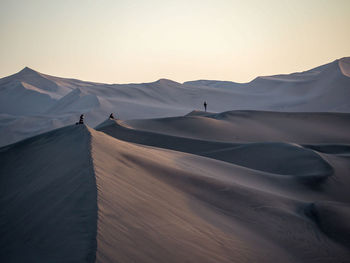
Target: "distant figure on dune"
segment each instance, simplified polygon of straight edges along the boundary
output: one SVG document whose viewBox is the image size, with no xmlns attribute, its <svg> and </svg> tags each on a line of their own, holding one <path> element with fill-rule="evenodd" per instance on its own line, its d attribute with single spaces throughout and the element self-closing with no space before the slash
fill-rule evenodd
<svg viewBox="0 0 350 263">
<path fill-rule="evenodd" d="M 205 113 L 207 110 L 207 103 L 208 102 L 204 101 L 204 105 Z"/>
<path fill-rule="evenodd" d="M 109 117 L 109 119 L 115 119 L 113 113 L 111 113 Z"/>
<path fill-rule="evenodd" d="M 79 122 L 76 123 L 76 125 L 79 124 L 84 124 L 84 114 L 81 114 L 80 117 Z"/>
</svg>

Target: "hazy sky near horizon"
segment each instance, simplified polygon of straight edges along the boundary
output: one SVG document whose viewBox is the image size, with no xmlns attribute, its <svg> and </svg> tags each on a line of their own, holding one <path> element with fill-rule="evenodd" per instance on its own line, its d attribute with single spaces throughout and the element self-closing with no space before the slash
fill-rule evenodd
<svg viewBox="0 0 350 263">
<path fill-rule="evenodd" d="M 27 66 L 45 74 L 109 83 L 146 82 L 167 78 L 180 82 L 198 79 L 215 79 L 247 82 L 257 76 L 302 71 L 350 55 L 350 0 L 247 0 L 243 1 L 233 0 L 100 0 L 62 0 L 58 1 L 40 0 L 0 0 L 0 32 L 1 36 L 0 55 L 0 78 L 12 74 Z"/>
</svg>

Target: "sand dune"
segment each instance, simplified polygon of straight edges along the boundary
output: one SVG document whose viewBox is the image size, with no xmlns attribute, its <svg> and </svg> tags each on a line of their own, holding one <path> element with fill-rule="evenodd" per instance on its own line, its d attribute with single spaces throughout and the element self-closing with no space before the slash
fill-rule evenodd
<svg viewBox="0 0 350 263">
<path fill-rule="evenodd" d="M 250 111 L 230 111 L 217 114 L 192 113 L 182 117 L 135 120 L 131 120 L 119 122 L 122 125 L 133 129 L 189 138 L 214 141 L 229 142 L 258 142 L 265 141 L 275 142 L 279 141 L 298 143 L 327 143 L 331 144 L 342 143 L 350 143 L 350 138 L 347 131 L 350 127 L 350 115 L 339 113 L 296 113 L 274 112 Z"/>
<path fill-rule="evenodd" d="M 254 260 L 256 252 L 261 255 L 261 262 L 268 262 L 272 257 L 277 260 L 292 261 L 289 256 L 277 251 L 271 258 L 266 251 L 277 248 L 276 244 L 269 242 L 259 235 L 255 235 L 232 215 L 225 215 L 225 211 L 229 213 L 229 197 L 235 187 L 230 185 L 230 173 L 228 167 L 214 167 L 203 173 L 198 173 L 198 168 L 208 161 L 193 156 L 188 160 L 182 154 L 154 149 L 145 148 L 114 140 L 104 134 L 94 133 L 93 138 L 93 152 L 96 168 L 96 178 L 99 191 L 98 201 L 99 207 L 99 214 L 97 244 L 97 262 L 113 262 L 117 259 L 123 262 L 184 262 L 211 262 L 215 261 L 224 262 L 248 262 Z M 236 193 L 237 197 L 245 191 L 241 189 L 240 194 Z M 239 185 L 238 189 L 245 187 Z"/>
<path fill-rule="evenodd" d="M 25 83 L 19 82 L 15 82 L 8 85 L 4 86 L 0 90 L 1 95 L 0 98 L 0 113 L 4 113 L 9 114 L 16 116 L 20 115 L 27 116 L 33 114 L 40 114 L 46 111 L 55 100 L 45 93 L 37 92 L 35 88 Z"/>
<path fill-rule="evenodd" d="M 334 174 L 333 168 L 324 159 L 324 154 L 331 154 L 335 156 L 350 156 L 349 136 L 344 129 L 348 123 L 348 114 L 308 113 L 288 113 L 247 111 L 247 112 L 236 111 L 219 114 L 217 120 L 224 123 L 209 129 L 217 129 L 211 133 L 205 132 L 211 124 L 210 117 L 185 117 L 127 121 L 113 120 L 108 120 L 95 128 L 118 139 L 139 144 L 174 150 L 207 157 L 266 172 L 282 175 L 292 175 L 299 183 L 310 184 L 315 182 L 315 186 Z M 232 124 L 243 115 L 248 122 L 240 122 L 239 129 Z M 269 129 L 265 132 L 259 127 L 264 120 L 269 124 Z M 189 125 L 197 129 L 191 133 L 186 130 Z M 325 132 L 321 130 L 329 124 L 331 128 Z M 237 134 L 242 137 L 242 141 L 236 141 Z M 303 170 L 304 166 L 311 167 L 307 170 Z M 196 122 L 194 118 L 199 118 L 201 122 Z M 346 169 L 338 173 L 344 175 Z M 316 131 L 312 132 L 310 127 L 314 127 Z M 148 131 L 136 128 L 147 128 Z M 209 118 L 209 122 L 205 122 L 205 118 Z M 220 138 L 221 133 L 226 137 Z M 295 128 L 287 129 L 283 126 Z M 178 131 L 182 131 L 180 137 Z M 201 126 L 197 123 L 206 124 Z M 274 136 L 278 133 L 279 137 Z M 346 176 L 342 179 L 347 180 Z M 218 138 L 222 140 L 214 140 Z"/>
<path fill-rule="evenodd" d="M 201 80 L 183 83 L 162 79 L 152 83 L 113 85 L 52 77 L 27 68 L 16 74 L 0 80 L 0 145 L 8 145 L 0 149 L 0 262 L 270 262 L 350 262 L 350 194 L 350 150 L 349 57 L 304 72 L 282 75 L 259 77 L 248 83 L 239 83 Z M 87 123 L 97 127 L 93 129 L 85 125 L 65 125 L 75 123 L 81 113 L 85 113 Z M 210 112 L 200 112 L 203 101 L 207 99 Z M 9 145 L 9 143 L 38 133 L 42 134 Z M 116 112 L 117 120 L 106 119 L 110 112 Z"/>
<path fill-rule="evenodd" d="M 49 113 L 55 114 L 60 113 L 67 113 L 71 112 L 72 113 L 81 111 L 84 112 L 92 108 L 96 108 L 100 106 L 100 102 L 97 96 L 83 91 L 81 88 L 77 88 L 72 91 L 63 97 L 59 100 L 46 111 Z"/>
<path fill-rule="evenodd" d="M 259 262 L 278 260 L 282 262 L 346 262 L 350 257 L 348 247 L 349 242 L 347 232 L 349 225 L 348 207 L 350 199 L 347 190 L 350 180 L 347 175 L 350 168 L 348 159 L 334 154 L 350 153 L 348 145 L 339 144 L 340 140 L 348 141 L 349 136 L 345 134 L 339 140 L 338 133 L 348 122 L 346 115 L 310 114 L 293 114 L 281 115 L 281 113 L 263 112 L 259 117 L 266 118 L 269 114 L 270 124 L 275 117 L 278 121 L 273 130 L 291 121 L 300 128 L 304 120 L 313 120 L 314 124 L 325 125 L 326 120 L 333 120 L 334 130 L 326 135 L 321 134 L 312 138 L 314 143 L 330 142 L 338 142 L 338 144 L 330 144 L 298 145 L 293 142 L 275 143 L 258 142 L 252 143 L 231 143 L 196 139 L 196 131 L 186 138 L 175 136 L 176 132 L 186 127 L 182 118 L 167 120 L 163 119 L 126 122 L 109 120 L 101 124 L 98 129 L 117 138 L 140 144 L 162 147 L 209 157 L 211 160 L 198 158 L 193 155 L 182 155 L 176 166 L 187 168 L 183 171 L 172 172 L 166 169 L 160 178 L 168 177 L 169 183 L 190 195 L 195 194 L 195 198 L 230 217 L 231 223 L 226 224 L 237 229 L 239 225 L 247 228 L 239 234 L 241 242 L 254 228 L 254 234 L 274 240 L 278 246 L 270 258 L 259 258 Z M 257 259 L 230 254 L 219 261 L 254 262 Z M 253 122 L 260 123 L 258 112 L 243 112 L 252 121 L 242 128 L 249 130 Z M 306 128 L 293 135 L 293 140 L 307 142 L 308 132 Z M 330 249 L 320 254 L 314 243 L 314 237 L 322 244 L 331 242 Z M 167 134 L 135 129 L 137 125 L 153 130 L 168 127 Z M 153 162 L 160 161 L 163 166 L 166 161 L 148 152 L 143 156 Z M 235 120 L 232 116 L 237 112 L 220 114 L 224 122 Z M 257 129 L 253 129 L 256 142 L 267 137 Z M 208 212 L 202 214 L 206 218 L 211 218 L 211 223 L 223 222 Z M 183 178 L 177 174 L 186 174 L 190 168 L 192 178 Z M 254 216 L 250 212 L 250 207 L 259 207 Z M 285 141 L 289 139 L 288 130 L 284 130 Z M 127 167 L 134 167 L 135 163 L 127 162 Z M 133 151 L 142 154 L 142 147 Z M 193 183 L 190 187 L 180 180 Z M 149 164 L 142 162 L 141 166 L 148 168 Z M 332 155 L 316 151 L 310 149 L 322 150 Z M 225 128 L 226 133 L 236 132 Z M 229 168 L 228 174 L 221 168 Z M 277 225 L 269 226 L 271 220 Z M 304 230 L 305 239 L 300 236 Z M 213 161 L 213 159 L 221 160 L 226 162 Z M 191 164 L 182 164 L 189 160 Z M 333 252 L 340 255 L 334 257 Z M 182 261 L 177 258 L 174 262 Z M 193 164 L 200 161 L 200 165 Z M 172 130 L 172 125 L 177 128 Z M 157 173 L 152 171 L 152 176 Z M 187 187 L 192 190 L 187 192 Z M 256 218 L 262 216 L 261 220 Z"/>
<path fill-rule="evenodd" d="M 347 187 L 349 180 L 343 166 L 349 167 L 348 161 L 340 157 L 318 153 L 294 144 L 280 143 L 254 143 L 235 145 L 236 154 L 230 149 L 220 153 L 227 162 L 216 161 L 219 147 L 228 147 L 228 143 L 205 141 L 133 129 L 124 126 L 124 122 L 109 121 L 101 124 L 98 128 L 113 136 L 140 143 L 162 147 L 168 147 L 189 152 L 203 154 L 203 147 L 214 148 L 207 158 L 164 150 L 139 146 L 119 141 L 98 133 L 93 136 L 99 147 L 94 154 L 101 158 L 93 158 L 96 162 L 97 183 L 105 214 L 100 221 L 102 231 L 98 240 L 97 261 L 102 262 L 111 260 L 121 254 L 125 255 L 122 261 L 127 261 L 131 258 L 144 262 L 155 262 L 159 261 L 180 262 L 187 260 L 191 262 L 258 262 L 270 262 L 276 260 L 280 262 L 346 262 L 350 256 L 347 246 L 348 242 L 347 235 L 339 233 L 349 228 L 347 210 L 350 199 L 347 194 Z M 334 216 L 328 215 L 323 205 L 324 200 L 331 200 L 330 210 L 334 208 Z M 108 175 L 108 183 L 104 182 L 108 165 L 107 161 L 115 172 Z M 122 237 L 114 237 L 112 229 L 123 232 Z M 130 231 L 137 236 L 137 241 L 127 238 Z M 132 174 L 132 184 L 123 174 Z M 255 139 L 259 139 L 259 130 L 255 130 Z M 328 134 L 329 140 L 337 137 L 333 134 Z M 122 241 L 126 239 L 130 240 L 127 247 Z M 339 182 L 333 183 L 332 177 L 338 178 Z M 340 209 L 332 204 L 343 204 Z M 113 211 L 118 211 L 119 217 L 115 217 Z M 346 123 L 347 118 L 337 124 Z M 177 129 L 182 129 L 179 122 Z M 149 127 L 153 128 L 151 119 Z"/>
<path fill-rule="evenodd" d="M 108 120 L 97 127 L 100 131 L 81 125 L 74 125 L 55 130 L 0 149 L 1 222 L 0 262 L 65 262 L 69 261 L 108 262 L 347 262 L 350 258 L 348 231 L 350 219 L 349 209 L 350 197 L 348 193 L 350 164 L 347 155 L 349 148 L 347 144 L 340 144 L 340 140 L 347 141 L 350 137 L 338 137 L 347 123 L 346 114 L 331 115 L 327 114 L 288 114 L 259 112 L 231 112 L 213 115 L 195 113 L 190 116 L 149 121 L 149 129 L 162 128 L 167 122 L 170 128 L 162 133 L 137 129 L 136 125 L 145 128 L 147 120 L 128 122 Z M 304 119 L 313 120 L 320 125 L 328 118 L 333 119 L 335 128 L 327 134 L 316 134 L 311 143 L 304 145 L 296 143 L 310 138 L 305 128 L 291 138 L 288 132 L 293 130 L 280 130 L 283 123 L 273 126 L 285 140 L 278 142 L 265 142 L 267 134 L 262 134 L 259 129 L 253 129 L 249 135 L 255 137 L 255 142 L 237 142 L 227 139 L 220 141 L 200 139 L 205 136 L 212 138 L 207 133 L 184 137 L 177 134 L 190 121 L 196 125 L 211 125 L 212 121 L 225 123 L 216 127 L 217 132 L 235 133 L 227 124 L 238 120 L 236 115 L 245 115 L 249 122 L 240 124 L 247 130 L 260 123 L 261 118 L 290 122 L 302 126 Z M 337 144 L 321 144 L 323 140 Z"/>
<path fill-rule="evenodd" d="M 202 80 L 179 83 L 171 80 L 163 79 L 150 83 L 112 84 L 96 83 L 50 76 L 31 69 L 25 68 L 16 74 L 0 79 L 0 125 L 8 118 L 24 120 L 15 124 L 7 124 L 6 130 L 12 130 L 12 136 L 0 129 L 0 145 L 6 145 L 37 133 L 35 126 L 41 127 L 45 126 L 44 131 L 74 123 L 81 113 L 85 113 L 87 125 L 95 126 L 100 123 L 112 112 L 122 119 L 158 118 L 163 117 L 180 116 L 192 111 L 202 109 L 204 100 L 208 101 L 208 110 L 212 112 L 220 112 L 232 110 L 247 110 L 297 112 L 350 112 L 349 99 L 350 95 L 349 58 L 343 58 L 304 72 L 279 75 L 258 77 L 247 83 L 238 83 L 227 81 Z M 60 120 L 55 124 L 50 123 L 52 119 Z M 3 121 L 2 115 L 8 116 Z M 28 122 L 32 123 L 28 129 Z"/>
<path fill-rule="evenodd" d="M 350 58 L 348 57 L 346 58 L 344 58 L 339 61 L 339 66 L 341 71 L 345 76 L 350 77 Z"/>
<path fill-rule="evenodd" d="M 315 203 L 310 204 L 306 209 L 307 214 L 319 227 L 323 232 L 331 238 L 343 244 L 348 247 L 350 246 L 350 235 L 349 237 L 350 230 L 350 226 L 349 222 L 350 216 L 350 209 L 349 205 L 345 203 L 333 202 L 320 201 Z"/>
<path fill-rule="evenodd" d="M 95 257 L 97 208 L 95 179 L 90 152 L 90 143 L 91 137 L 89 131 L 83 126 L 70 126 L 34 137 L 7 147 L 0 148 L 0 204 L 1 210 L 0 231 L 1 235 L 0 242 L 0 262 L 93 262 Z"/>
</svg>

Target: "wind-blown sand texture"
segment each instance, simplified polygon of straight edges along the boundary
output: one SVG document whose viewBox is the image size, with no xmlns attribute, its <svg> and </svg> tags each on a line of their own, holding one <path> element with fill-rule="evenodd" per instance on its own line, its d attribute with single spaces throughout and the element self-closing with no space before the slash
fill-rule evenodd
<svg viewBox="0 0 350 263">
<path fill-rule="evenodd" d="M 92 262 L 336 262 L 350 262 L 350 201 L 349 188 L 350 155 L 349 114 L 329 113 L 289 113 L 246 111 L 232 111 L 218 114 L 195 112 L 183 117 L 127 121 L 107 120 L 94 130 L 83 125 L 73 125 L 40 135 L 0 149 L 1 222 L 0 262 L 6 262 Z"/>
</svg>

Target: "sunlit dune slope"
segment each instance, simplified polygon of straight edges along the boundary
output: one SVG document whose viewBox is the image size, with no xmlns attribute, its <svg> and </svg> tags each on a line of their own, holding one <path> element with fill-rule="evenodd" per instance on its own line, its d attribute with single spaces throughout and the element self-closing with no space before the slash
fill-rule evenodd
<svg viewBox="0 0 350 263">
<path fill-rule="evenodd" d="M 289 171 L 276 167 L 269 171 L 270 163 L 263 164 L 253 149 L 245 153 L 251 158 L 246 160 L 245 167 L 185 153 L 146 147 L 116 140 L 105 134 L 92 131 L 92 153 L 96 173 L 99 213 L 97 243 L 97 262 L 110 262 L 117 258 L 122 261 L 153 262 L 165 261 L 170 262 L 255 262 L 270 262 L 275 260 L 283 262 L 318 262 L 319 258 L 324 258 L 324 262 L 338 260 L 342 261 L 350 256 L 345 243 L 335 239 L 321 228 L 313 216 L 309 216 L 309 206 L 316 201 L 325 199 L 343 203 L 350 202 L 345 194 L 346 189 L 331 183 L 335 172 L 340 181 L 344 177 L 325 159 L 317 153 L 291 146 L 287 149 L 289 156 L 281 156 L 276 163 L 291 162 Z M 348 220 L 346 212 L 343 219 Z M 321 215 L 325 220 L 329 216 Z"/>
</svg>

